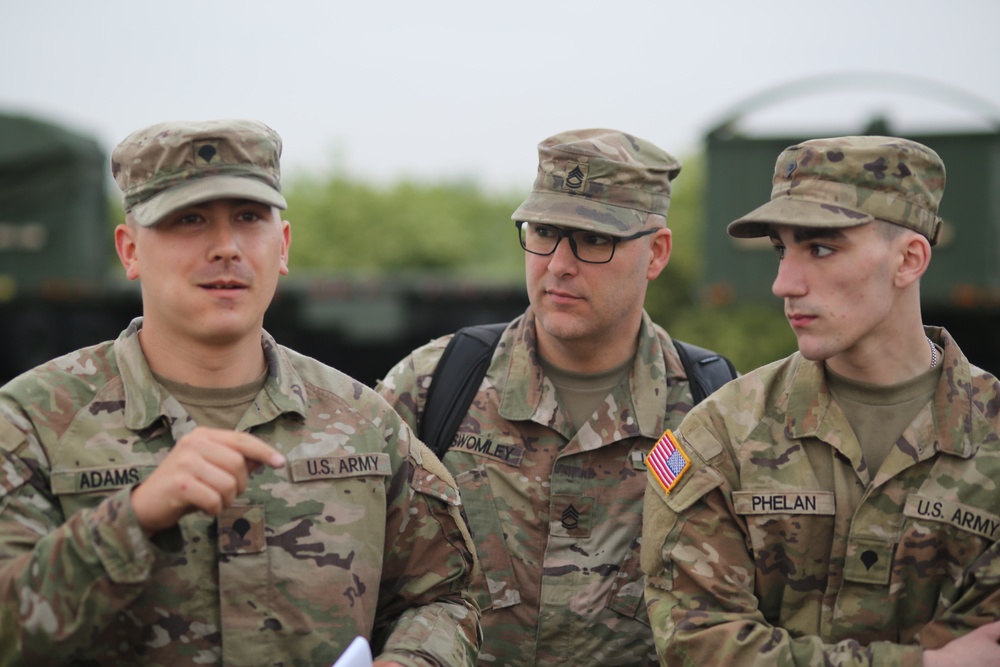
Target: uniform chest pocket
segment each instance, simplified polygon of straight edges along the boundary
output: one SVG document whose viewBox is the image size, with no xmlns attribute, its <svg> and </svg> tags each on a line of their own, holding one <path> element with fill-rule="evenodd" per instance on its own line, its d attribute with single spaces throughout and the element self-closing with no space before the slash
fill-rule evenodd
<svg viewBox="0 0 1000 667">
<path fill-rule="evenodd" d="M 354 454 L 288 461 L 287 471 L 262 468 L 252 476 L 247 491 L 218 517 L 218 564 L 220 596 L 223 600 L 223 622 L 233 627 L 245 627 L 247 610 L 252 608 L 262 626 L 253 628 L 256 632 L 279 626 L 285 634 L 327 633 L 330 627 L 342 622 L 347 627 L 363 627 L 377 606 L 386 538 L 386 479 L 389 473 L 388 454 Z"/>
<path fill-rule="evenodd" d="M 610 609 L 629 618 L 633 618 L 644 625 L 649 625 L 644 598 L 645 578 L 640 568 L 641 519 L 635 530 L 635 535 L 628 547 L 620 564 L 609 594 L 606 605 Z M 625 473 L 622 483 L 615 487 L 615 495 L 621 498 L 634 498 L 640 517 L 643 498 L 647 481 L 647 467 L 645 462 L 650 446 L 639 446 L 630 451 L 628 459 L 630 463 L 624 467 Z"/>
<path fill-rule="evenodd" d="M 917 580 L 921 579 L 950 581 L 949 590 L 941 589 L 946 602 L 961 589 L 966 568 L 955 568 L 954 563 L 971 563 L 988 549 L 994 548 L 1000 534 L 1000 516 L 982 508 L 937 497 L 913 494 L 908 497 L 903 511 L 905 519 L 894 565 L 894 576 Z M 986 587 L 1000 585 L 1000 568 L 989 567 L 976 570 L 976 584 Z"/>
<path fill-rule="evenodd" d="M 770 591 L 775 599 L 762 599 L 762 610 L 767 615 L 769 607 L 780 608 L 788 605 L 788 600 L 780 600 L 781 595 L 801 595 L 807 597 L 821 593 L 828 575 L 830 554 L 834 535 L 836 506 L 833 491 L 753 489 L 733 492 L 732 499 L 736 513 L 745 519 L 751 542 L 758 581 L 758 590 Z"/>
<path fill-rule="evenodd" d="M 745 518 L 758 562 L 758 568 L 762 567 L 761 557 L 767 558 L 785 552 L 807 558 L 812 553 L 828 553 L 836 507 L 833 491 L 808 491 L 744 490 L 733 492 L 732 496 L 735 512 Z"/>
<path fill-rule="evenodd" d="M 354 558 L 353 554 L 380 561 L 385 534 L 386 478 L 392 475 L 388 453 L 360 453 L 331 455 L 289 461 L 288 472 L 292 484 L 267 484 L 265 474 L 279 479 L 281 474 L 271 470 L 259 472 L 255 479 L 261 491 L 269 491 L 257 497 L 249 496 L 247 501 L 270 505 L 268 512 L 269 542 L 276 550 L 276 557 L 287 557 L 292 560 L 311 557 L 309 553 L 323 554 L 343 570 L 346 566 L 337 559 Z M 276 505 L 287 507 L 285 511 L 277 512 Z"/>
<path fill-rule="evenodd" d="M 520 595 L 499 514 L 484 467 L 480 466 L 455 475 L 455 480 L 459 487 L 469 526 L 478 555 L 480 566 L 472 591 L 481 609 L 509 607 L 520 603 Z"/>
<path fill-rule="evenodd" d="M 640 551 L 641 537 L 637 536 L 630 546 L 616 576 L 607 601 L 607 607 L 630 618 L 634 618 L 646 626 L 650 625 L 647 614 L 644 598 L 645 579 L 640 568 Z"/>
</svg>

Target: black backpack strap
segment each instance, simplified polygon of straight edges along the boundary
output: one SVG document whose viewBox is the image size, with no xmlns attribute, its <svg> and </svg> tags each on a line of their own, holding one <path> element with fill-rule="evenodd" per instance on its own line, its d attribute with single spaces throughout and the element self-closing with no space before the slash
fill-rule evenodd
<svg viewBox="0 0 1000 667">
<path fill-rule="evenodd" d="M 507 322 L 465 327 L 455 333 L 446 347 L 434 371 L 421 418 L 418 436 L 439 458 L 443 457 L 482 382 L 502 333 L 507 326 Z"/>
<path fill-rule="evenodd" d="M 710 350 L 675 339 L 673 341 L 688 377 L 695 405 L 730 380 L 736 378 L 738 374 L 731 361 L 727 358 Z"/>
<path fill-rule="evenodd" d="M 457 331 L 447 345 L 434 371 L 421 418 L 418 436 L 440 459 L 448 449 L 488 369 L 495 349 L 508 323 L 497 323 L 465 327 Z M 730 380 L 739 376 L 729 359 L 710 350 L 674 339 L 674 343 L 688 377 L 695 405 Z"/>
</svg>

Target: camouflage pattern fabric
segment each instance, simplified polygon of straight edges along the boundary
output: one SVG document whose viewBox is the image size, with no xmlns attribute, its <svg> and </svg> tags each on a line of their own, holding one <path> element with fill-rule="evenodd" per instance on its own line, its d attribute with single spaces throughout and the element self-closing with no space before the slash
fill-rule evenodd
<svg viewBox="0 0 1000 667">
<path fill-rule="evenodd" d="M 620 131 L 604 129 L 585 129 L 560 133 L 544 140 L 538 145 L 539 159 L 538 170 L 532 191 L 511 216 L 514 221 L 529 221 L 588 230 L 618 236 L 626 236 L 643 228 L 652 214 L 660 216 L 660 225 L 664 226 L 671 198 L 671 181 L 681 172 L 681 162 L 665 151 L 645 140 Z"/>
<path fill-rule="evenodd" d="M 928 326 L 925 332 L 944 349 L 941 381 L 933 398 L 906 429 L 874 479 L 870 477 L 853 431 L 825 385 L 823 366 L 795 354 L 736 379 L 693 410 L 676 433 L 693 466 L 667 495 L 651 474 L 644 513 L 642 566 L 647 575 L 646 600 L 662 665 L 872 666 L 922 664 L 922 648 L 936 648 L 1000 616 L 1000 486 L 1000 382 L 969 363 L 946 331 Z"/>
<path fill-rule="evenodd" d="M 130 506 L 130 488 L 150 474 L 176 441 L 195 426 L 183 409 L 152 377 L 138 342 L 139 319 L 115 341 L 72 353 L 18 377 L 0 389 L 0 665 L 273 665 L 313 667 L 330 665 L 357 634 L 372 638 L 374 651 L 408 666 L 473 665 L 479 642 L 478 612 L 466 590 L 475 561 L 452 478 L 378 395 L 347 376 L 262 338 L 269 371 L 265 386 L 238 426 L 280 450 L 289 461 L 284 469 L 258 469 L 244 494 L 217 519 L 198 513 L 186 515 L 176 528 L 145 539 Z"/>
<path fill-rule="evenodd" d="M 767 237 L 771 224 L 786 224 L 804 227 L 844 228 L 866 224 L 878 219 L 909 228 L 927 237 L 934 246 L 940 233 L 941 221 L 936 212 L 944 192 L 946 180 L 945 167 L 937 153 L 922 144 L 902 138 L 875 136 L 850 136 L 811 140 L 786 148 L 776 160 L 770 201 L 731 223 L 727 229 L 729 235 L 740 238 Z"/>
<path fill-rule="evenodd" d="M 168 121 L 135 131 L 117 145 L 111 155 L 111 172 L 123 194 L 123 207 L 140 226 L 152 226 L 170 213 L 186 206 L 222 198 L 247 199 L 286 209 L 287 204 L 280 191 L 280 159 L 282 144 L 279 134 L 263 123 L 249 120 Z"/>
<path fill-rule="evenodd" d="M 657 663 L 643 597 L 643 582 L 638 563 L 646 455 L 666 427 L 675 427 L 691 406 L 691 393 L 680 361 L 668 335 L 644 314 L 636 360 L 625 381 L 614 389 L 586 426 L 576 432 L 538 362 L 534 316 L 530 308 L 504 331 L 483 383 L 443 460 L 457 480 L 482 567 L 472 589 L 483 611 L 484 642 L 478 664 L 496 667 L 519 665 L 648 665 Z M 418 349 L 392 369 L 378 389 L 412 427 L 419 423 L 432 374 L 450 335 Z"/>
</svg>

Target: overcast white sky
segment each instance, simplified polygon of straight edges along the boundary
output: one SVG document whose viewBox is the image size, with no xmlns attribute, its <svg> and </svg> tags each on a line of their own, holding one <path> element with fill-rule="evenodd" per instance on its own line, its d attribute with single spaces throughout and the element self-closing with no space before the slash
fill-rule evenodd
<svg viewBox="0 0 1000 667">
<path fill-rule="evenodd" d="M 426 180 L 462 179 L 497 188 L 528 189 L 534 177 L 537 141 L 562 130 L 601 126 L 629 131 L 681 156 L 699 149 L 704 133 L 730 111 L 764 91 L 807 79 L 852 73 L 814 88 L 791 86 L 786 97 L 770 96 L 744 120 L 750 130 L 791 126 L 835 134 L 857 132 L 872 114 L 886 112 L 900 134 L 929 127 L 981 126 L 984 115 L 1000 120 L 1000 3 L 995 0 L 685 0 L 503 0 L 492 3 L 463 1 L 175 0 L 154 3 L 131 0 L 0 0 L 0 113 L 33 113 L 95 137 L 109 150 L 130 131 L 161 120 L 252 117 L 271 125 L 285 138 L 284 170 L 340 168 L 358 177 L 387 181 L 404 176 Z"/>
</svg>

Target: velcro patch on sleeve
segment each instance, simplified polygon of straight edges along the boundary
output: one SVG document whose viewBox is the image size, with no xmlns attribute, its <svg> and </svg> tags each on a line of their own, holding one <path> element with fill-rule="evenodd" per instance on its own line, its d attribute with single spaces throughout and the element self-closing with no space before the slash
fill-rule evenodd
<svg viewBox="0 0 1000 667">
<path fill-rule="evenodd" d="M 26 439 L 26 435 L 3 417 L 0 417 L 0 449 L 11 453 L 15 452 Z"/>
<path fill-rule="evenodd" d="M 32 476 L 32 470 L 13 454 L 25 440 L 25 435 L 2 417 L 0 417 L 0 499 L 24 485 Z"/>
<path fill-rule="evenodd" d="M 414 470 L 411 485 L 414 491 L 436 498 L 452 506 L 457 507 L 461 506 L 461 499 L 452 477 L 443 464 L 439 464 L 443 470 L 443 474 L 435 474 L 433 465 L 431 469 L 418 465 Z"/>
<path fill-rule="evenodd" d="M 668 495 L 671 490 L 690 467 L 690 459 L 669 428 L 663 434 L 646 458 L 646 464 L 663 488 Z"/>
</svg>

